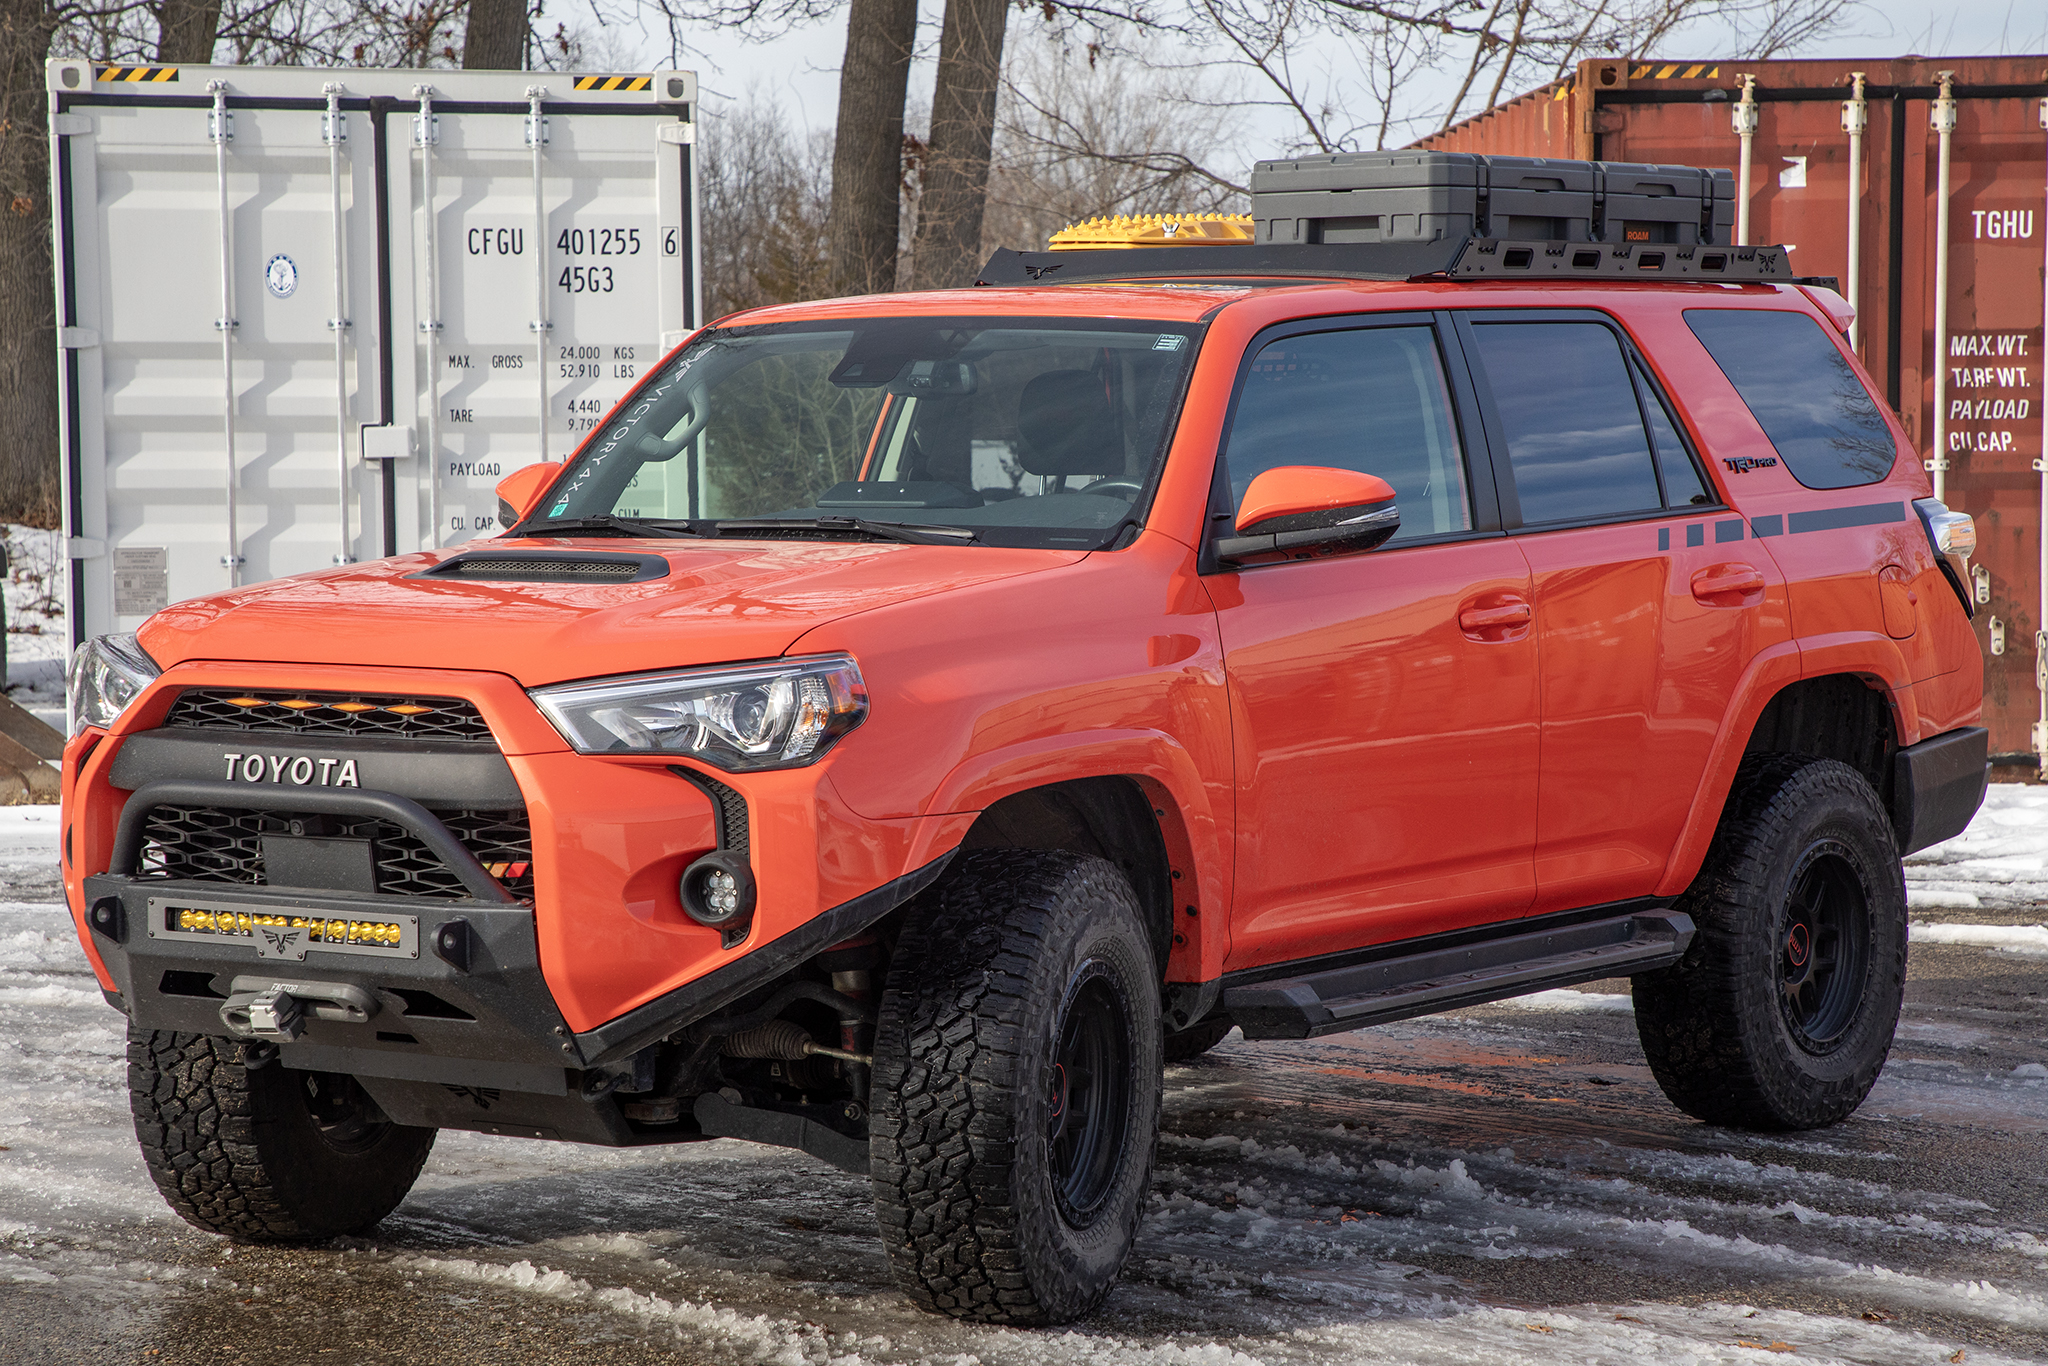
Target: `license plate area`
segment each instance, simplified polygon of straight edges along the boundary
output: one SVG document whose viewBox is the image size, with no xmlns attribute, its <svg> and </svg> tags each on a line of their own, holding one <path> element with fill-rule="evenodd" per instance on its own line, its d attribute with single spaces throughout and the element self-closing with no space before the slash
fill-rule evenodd
<svg viewBox="0 0 2048 1366">
<path fill-rule="evenodd" d="M 260 960 L 304 961 L 309 953 L 333 953 L 416 960 L 419 956 L 419 917 L 381 912 L 339 913 L 194 898 L 152 895 L 148 898 L 147 933 L 152 940 L 252 947 Z"/>
</svg>

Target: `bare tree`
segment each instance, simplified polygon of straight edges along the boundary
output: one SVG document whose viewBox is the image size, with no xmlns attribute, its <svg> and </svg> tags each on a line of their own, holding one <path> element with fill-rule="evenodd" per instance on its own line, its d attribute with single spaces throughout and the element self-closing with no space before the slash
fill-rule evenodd
<svg viewBox="0 0 2048 1366">
<path fill-rule="evenodd" d="M 929 141 L 913 251 L 912 286 L 923 290 L 969 283 L 981 259 L 980 249 L 1009 0 L 947 0 L 939 55 Z"/>
<path fill-rule="evenodd" d="M 1254 105 L 1286 110 L 1296 126 L 1293 149 L 1331 152 L 1403 142 L 1451 124 L 1465 113 L 1474 90 L 1486 89 L 1485 106 L 1511 91 L 1519 71 L 1565 73 L 1578 58 L 1593 51 L 1639 57 L 1690 32 L 1712 34 L 1711 46 L 1749 61 L 1779 56 L 1837 28 L 1859 7 L 1859 0 L 1200 0 L 1185 0 L 1199 11 L 1216 49 L 1185 62 L 1183 69 L 1236 70 L 1263 92 L 1249 97 Z M 1450 85 L 1448 104 L 1432 104 L 1427 92 Z M 1219 101 L 1198 98 L 1196 106 L 1213 109 Z"/>
<path fill-rule="evenodd" d="M 998 246 L 1042 250 L 1050 233 L 1096 216 L 1163 211 L 1192 212 L 1242 211 L 1246 205 L 1244 186 L 1207 168 L 1238 140 L 1238 120 L 1226 111 L 1193 122 L 1184 116 L 1191 84 L 1160 66 L 1150 44 L 1116 55 L 1065 43 L 1049 33 L 1012 51 L 1006 68 L 980 253 Z"/>
<path fill-rule="evenodd" d="M 157 61 L 167 64 L 204 64 L 210 62 L 216 44 L 221 10 L 221 0 L 162 0 L 156 15 L 159 32 Z"/>
<path fill-rule="evenodd" d="M 706 316 L 714 319 L 743 308 L 822 297 L 833 291 L 827 224 L 832 153 L 829 135 L 821 133 L 805 138 L 790 131 L 774 108 L 752 94 L 732 109 L 704 115 L 701 215 Z"/>
<path fill-rule="evenodd" d="M 45 527 L 58 521 L 57 403 L 58 389 L 49 206 L 49 145 L 45 127 L 43 65 L 61 15 L 41 0 L 5 0 L 0 5 L 0 408 L 8 413 L 8 440 L 0 445 L 0 515 Z"/>
<path fill-rule="evenodd" d="M 526 0 L 468 0 L 462 62 L 465 69 L 523 69 L 525 62 L 529 28 Z"/>
<path fill-rule="evenodd" d="M 831 185 L 831 275 L 836 292 L 851 294 L 885 291 L 895 288 L 903 181 L 904 111 L 917 14 L 916 0 L 853 0 L 849 6 L 847 43 L 841 71 Z"/>
</svg>

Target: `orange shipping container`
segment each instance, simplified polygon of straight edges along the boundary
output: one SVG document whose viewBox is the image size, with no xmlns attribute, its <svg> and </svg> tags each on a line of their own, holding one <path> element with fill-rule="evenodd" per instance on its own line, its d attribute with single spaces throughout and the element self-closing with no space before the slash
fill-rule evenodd
<svg viewBox="0 0 2048 1366">
<path fill-rule="evenodd" d="M 1985 713 L 1996 763 L 2033 769 L 2048 751 L 2048 712 L 2037 677 L 2048 620 L 2044 541 L 2044 314 L 2048 314 L 2048 57 L 1734 62 L 1592 60 L 1573 75 L 1481 114 L 1415 145 L 1436 150 L 1727 167 L 1738 172 L 1738 210 L 1748 208 L 1748 243 L 1785 243 L 1800 274 L 1840 276 L 1858 309 L 1857 350 L 1927 459 L 1935 462 L 1945 501 L 1977 518 L 1977 635 L 1987 654 Z M 1940 249 L 1943 123 L 1949 124 L 1946 271 Z M 1740 181 L 1743 123 L 1752 127 L 1747 194 Z M 1851 262 L 1852 186 L 1859 251 Z M 1937 306 L 1938 282 L 1945 278 L 1946 317 Z M 1850 125 L 1863 129 L 1853 157 Z M 1954 104 L 1941 103 L 1944 75 Z"/>
</svg>

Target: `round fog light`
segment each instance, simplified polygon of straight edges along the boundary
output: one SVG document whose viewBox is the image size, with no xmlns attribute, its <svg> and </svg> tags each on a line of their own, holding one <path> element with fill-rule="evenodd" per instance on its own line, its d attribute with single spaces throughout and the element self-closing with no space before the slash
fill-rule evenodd
<svg viewBox="0 0 2048 1366">
<path fill-rule="evenodd" d="M 692 919 L 703 925 L 722 928 L 735 926 L 750 917 L 756 904 L 757 888 L 751 869 L 745 856 L 733 851 L 719 850 L 696 860 L 682 873 L 679 889 L 682 906 Z"/>
</svg>

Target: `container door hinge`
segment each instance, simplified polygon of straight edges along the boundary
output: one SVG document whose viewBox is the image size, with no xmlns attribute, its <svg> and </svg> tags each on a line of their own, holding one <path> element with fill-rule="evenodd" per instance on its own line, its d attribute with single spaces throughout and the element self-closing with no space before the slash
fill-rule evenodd
<svg viewBox="0 0 2048 1366">
<path fill-rule="evenodd" d="M 1994 656 L 2003 656 L 2006 648 L 2006 631 L 2004 622 L 1994 615 L 1988 621 L 1989 653 Z"/>
<path fill-rule="evenodd" d="M 1930 472 L 1937 471 L 1948 471 L 1951 467 L 1951 463 L 1945 458 L 1933 459 L 1922 460 L 1923 468 Z"/>
<path fill-rule="evenodd" d="M 84 327 L 67 326 L 59 329 L 59 340 L 60 348 L 68 350 L 86 349 L 100 346 L 100 337 L 96 331 Z"/>
<path fill-rule="evenodd" d="M 99 539 L 80 537 L 73 537 L 68 539 L 66 548 L 67 558 L 74 560 L 87 560 L 99 558 L 106 554 L 105 542 Z"/>
<path fill-rule="evenodd" d="M 58 136 L 82 135 L 94 133 L 94 121 L 89 115 L 64 113 L 52 115 L 50 123 L 52 133 Z"/>
<path fill-rule="evenodd" d="M 1991 575 L 1983 564 L 1972 566 L 1971 572 L 1974 601 L 1980 605 L 1988 605 L 1991 600 L 1992 586 Z"/>
<path fill-rule="evenodd" d="M 694 123 L 680 121 L 657 124 L 657 142 L 668 145 L 692 145 L 694 141 Z"/>
<path fill-rule="evenodd" d="M 2031 728 L 2033 753 L 2043 765 L 2048 765 L 2048 759 L 2040 759 L 2042 755 L 2048 751 L 2044 751 L 2044 745 L 2048 745 L 2048 725 L 2037 721 Z"/>
</svg>

